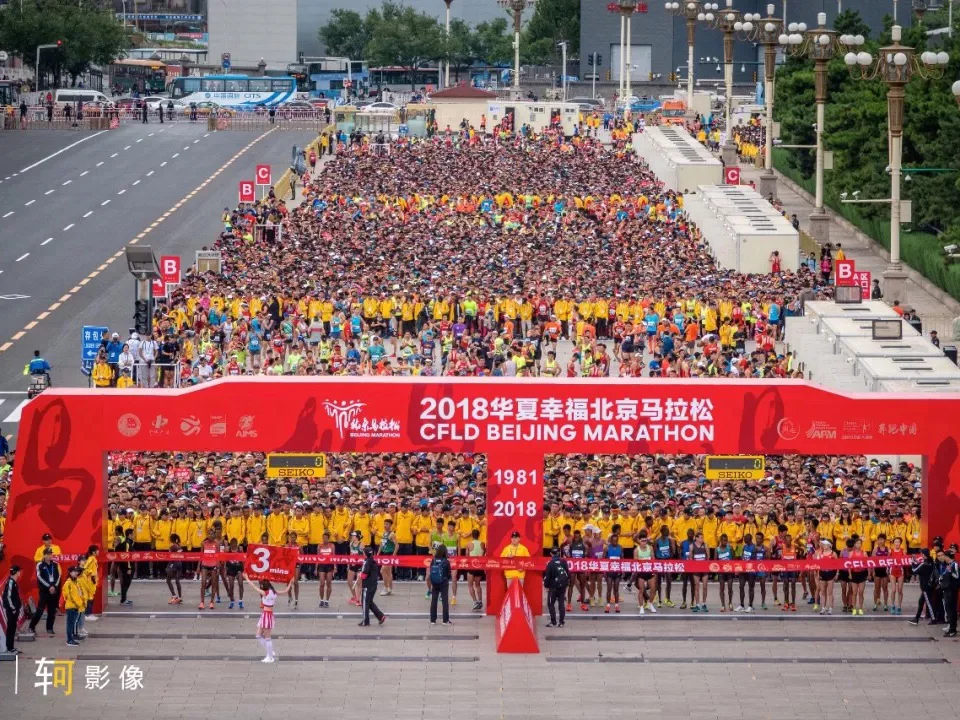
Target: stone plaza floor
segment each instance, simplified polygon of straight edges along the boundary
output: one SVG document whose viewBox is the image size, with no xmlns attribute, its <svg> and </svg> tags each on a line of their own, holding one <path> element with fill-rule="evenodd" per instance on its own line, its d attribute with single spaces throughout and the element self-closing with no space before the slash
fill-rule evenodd
<svg viewBox="0 0 960 720">
<path fill-rule="evenodd" d="M 260 662 L 263 653 L 253 637 L 260 610 L 248 592 L 246 610 L 228 610 L 226 601 L 200 613 L 198 583 L 185 582 L 183 605 L 170 607 L 164 583 L 138 580 L 131 589 L 132 607 L 119 608 L 114 597 L 101 621 L 86 624 L 89 636 L 79 649 L 65 646 L 62 617 L 57 619 L 57 637 L 22 643 L 19 663 L 0 661 L 0 718 L 128 720 L 288 718 L 468 719 L 627 718 L 852 718 L 957 717 L 960 706 L 960 644 L 941 637 L 940 628 L 906 624 L 917 601 L 917 586 L 908 587 L 903 617 L 872 611 L 872 586 L 867 585 L 865 617 L 817 616 L 802 602 L 795 614 L 774 606 L 753 616 L 719 613 L 717 587 L 710 587 L 711 612 L 707 615 L 664 609 L 655 615 L 637 616 L 635 596 L 624 598 L 622 615 L 605 615 L 602 608 L 570 612 L 565 629 L 546 628 L 539 618 L 540 655 L 497 655 L 493 619 L 472 611 L 465 585 L 459 588 L 452 626 L 429 625 L 422 583 L 398 583 L 394 595 L 376 599 L 389 618 L 383 627 L 358 628 L 359 610 L 347 604 L 346 585 L 337 582 L 331 609 L 317 608 L 316 583 L 302 583 L 299 609 L 278 600 L 273 643 L 281 659 L 271 666 Z M 61 687 L 38 688 L 37 661 L 42 658 L 75 661 L 71 696 Z M 142 689 L 123 689 L 120 672 L 133 666 L 142 671 Z M 110 682 L 102 689 L 86 689 L 86 675 L 106 666 Z"/>
</svg>

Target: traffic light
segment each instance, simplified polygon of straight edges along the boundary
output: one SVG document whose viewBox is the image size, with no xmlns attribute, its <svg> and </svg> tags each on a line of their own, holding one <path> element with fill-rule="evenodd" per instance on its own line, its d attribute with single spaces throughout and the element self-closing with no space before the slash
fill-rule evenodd
<svg viewBox="0 0 960 720">
<path fill-rule="evenodd" d="M 606 81 L 610 81 L 611 79 L 611 71 L 608 69 L 606 72 Z"/>
<path fill-rule="evenodd" d="M 140 334 L 145 336 L 152 332 L 151 311 L 151 299 L 139 299 L 135 301 L 135 313 L 133 317 L 136 331 Z"/>
<path fill-rule="evenodd" d="M 599 67 L 600 66 L 602 65 L 602 59 L 603 59 L 601 54 L 597 53 L 595 56 L 595 66 Z"/>
<path fill-rule="evenodd" d="M 756 83 L 757 81 L 758 75 L 756 71 L 754 71 L 753 74 L 753 82 Z"/>
<path fill-rule="evenodd" d="M 589 53 L 587 57 L 588 66 L 593 67 L 595 66 L 595 54 L 593 53 Z"/>
</svg>

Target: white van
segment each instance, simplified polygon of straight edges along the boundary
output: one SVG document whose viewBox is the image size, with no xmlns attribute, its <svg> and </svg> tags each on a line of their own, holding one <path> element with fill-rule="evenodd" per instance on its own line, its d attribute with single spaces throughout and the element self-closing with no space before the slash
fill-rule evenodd
<svg viewBox="0 0 960 720">
<path fill-rule="evenodd" d="M 59 89 L 54 92 L 54 103 L 57 108 L 62 108 L 68 104 L 75 106 L 78 101 L 82 101 L 85 104 L 95 101 L 112 104 L 109 98 L 101 92 L 80 88 L 75 88 L 71 89 Z"/>
</svg>

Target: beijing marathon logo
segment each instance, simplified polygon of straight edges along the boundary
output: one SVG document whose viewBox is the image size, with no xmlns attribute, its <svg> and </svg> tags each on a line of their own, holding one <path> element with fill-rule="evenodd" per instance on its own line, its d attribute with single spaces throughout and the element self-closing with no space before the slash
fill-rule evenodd
<svg viewBox="0 0 960 720">
<path fill-rule="evenodd" d="M 399 420 L 380 417 L 373 418 L 367 417 L 364 410 L 368 404 L 354 400 L 352 401 L 323 401 L 323 406 L 328 416 L 332 418 L 341 439 L 354 438 L 399 438 L 401 426 Z"/>
</svg>

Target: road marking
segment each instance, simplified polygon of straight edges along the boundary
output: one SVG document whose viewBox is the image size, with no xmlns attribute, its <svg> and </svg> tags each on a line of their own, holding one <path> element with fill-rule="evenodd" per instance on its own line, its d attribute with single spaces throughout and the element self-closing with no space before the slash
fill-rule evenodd
<svg viewBox="0 0 960 720">
<path fill-rule="evenodd" d="M 97 268 L 98 271 L 102 271 L 106 269 L 107 269 L 108 265 L 107 263 L 104 263 Z"/>
<path fill-rule="evenodd" d="M 62 304 L 59 302 L 54 302 L 48 309 L 49 312 L 52 312 L 56 310 Z"/>
<path fill-rule="evenodd" d="M 45 193 L 47 196 L 55 192 L 55 189 L 51 189 L 47 191 Z"/>
<path fill-rule="evenodd" d="M 80 177 L 82 177 L 88 174 L 89 173 L 88 169 L 80 174 Z"/>
<path fill-rule="evenodd" d="M 3 215 L 3 217 L 4 219 L 16 213 L 14 212 L 16 211 L 10 211 Z"/>
<path fill-rule="evenodd" d="M 137 139 L 136 142 L 139 143 L 143 141 L 143 138 L 139 138 L 141 139 Z M 152 137 L 152 132 L 151 135 Z"/>
<path fill-rule="evenodd" d="M 37 162 L 22 169 L 19 173 L 24 173 L 57 156 L 76 146 L 93 138 L 103 134 L 108 131 L 101 131 L 84 138 L 44 158 Z"/>
<path fill-rule="evenodd" d="M 134 186 L 138 185 L 141 181 L 139 179 L 132 183 L 133 187 Z"/>
<path fill-rule="evenodd" d="M 62 186 L 66 186 L 72 183 L 72 180 L 68 180 L 64 182 L 63 181 Z"/>
<path fill-rule="evenodd" d="M 179 156 L 179 153 L 174 153 L 171 157 L 171 159 L 173 159 Z"/>
<path fill-rule="evenodd" d="M 52 236 L 41 243 L 41 246 L 44 246 L 53 240 Z"/>
<path fill-rule="evenodd" d="M 87 213 L 83 215 L 83 218 L 86 218 L 93 214 L 93 211 L 88 211 Z"/>
<path fill-rule="evenodd" d="M 99 167 L 103 165 L 104 163 L 104 161 L 101 161 L 97 163 L 96 167 Z"/>
<path fill-rule="evenodd" d="M 46 318 L 50 314 L 49 311 L 44 311 L 46 312 L 42 312 L 37 318 L 37 321 L 41 321 Z"/>
<path fill-rule="evenodd" d="M 209 137 L 210 133 L 207 133 L 203 136 L 204 138 Z"/>
<path fill-rule="evenodd" d="M 189 150 L 189 145 L 183 148 L 183 150 Z"/>
<path fill-rule="evenodd" d="M 125 147 L 124 150 L 128 150 L 133 146 L 129 145 Z"/>
<path fill-rule="evenodd" d="M 22 400 L 17 406 L 9 415 L 5 417 L 3 422 L 10 423 L 17 423 L 20 421 L 23 409 L 30 400 Z"/>
<path fill-rule="evenodd" d="M 101 203 L 101 207 L 106 205 L 110 203 L 111 201 L 109 198 Z"/>
<path fill-rule="evenodd" d="M 15 262 L 19 262 L 27 258 L 30 254 L 29 252 L 22 254 L 19 258 L 17 258 Z"/>
<path fill-rule="evenodd" d="M 123 195 L 126 191 L 126 189 L 122 189 L 116 194 L 121 195 Z"/>
<path fill-rule="evenodd" d="M 149 133 L 148 137 L 152 137 L 156 134 L 154 133 Z"/>
<path fill-rule="evenodd" d="M 32 200 L 25 203 L 25 207 L 28 207 L 36 202 L 35 200 Z"/>
<path fill-rule="evenodd" d="M 119 153 L 115 153 L 110 156 L 112 158 L 113 158 L 117 157 Z"/>
<path fill-rule="evenodd" d="M 160 165 L 160 167 L 164 167 L 167 163 L 167 161 L 163 161 Z"/>
<path fill-rule="evenodd" d="M 205 187 L 227 168 L 236 162 L 238 158 L 263 139 L 274 132 L 275 128 L 261 134 L 247 145 L 193 190 L 191 194 L 195 194 L 200 190 Z M 61 297 L 58 305 L 69 299 L 101 272 L 102 266 L 82 280 L 66 294 Z M 6 352 L 14 343 L 22 338 L 37 325 L 37 320 L 24 325 L 24 329 L 14 334 L 10 341 L 0 347 L 0 353 Z M 160 223 L 165 217 L 160 217 L 148 228 L 135 238 L 129 241 L 128 245 L 133 245 Z M 118 251 L 114 256 L 106 261 L 106 265 L 123 253 Z M 19 412 L 16 419 L 7 418 L 4 422 L 19 422 Z M 63 231 L 69 230 L 75 224 L 69 224 Z M 47 312 L 53 312 L 55 308 L 51 306 Z M 22 402 L 24 406 L 27 401 Z M 88 215 L 94 212 L 90 211 Z"/>
</svg>

